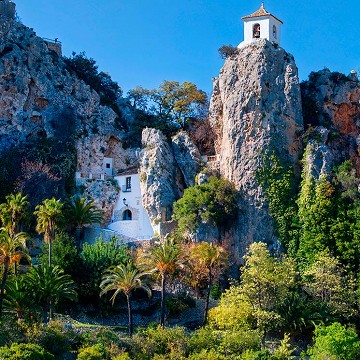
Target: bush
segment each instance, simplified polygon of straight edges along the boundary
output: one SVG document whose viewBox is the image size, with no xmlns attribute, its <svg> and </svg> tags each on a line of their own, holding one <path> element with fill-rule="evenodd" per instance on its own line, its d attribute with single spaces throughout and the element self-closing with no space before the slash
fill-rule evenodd
<svg viewBox="0 0 360 360">
<path fill-rule="evenodd" d="M 131 339 L 131 359 L 151 359 L 156 355 L 170 355 L 182 356 L 186 354 L 188 341 L 189 338 L 184 328 L 180 327 L 168 328 L 163 328 L 159 326 L 155 328 L 148 328 L 137 334 Z"/>
<path fill-rule="evenodd" d="M 246 350 L 239 359 L 242 360 L 273 360 L 271 353 L 267 350 L 256 351 L 250 350 Z"/>
<path fill-rule="evenodd" d="M 311 360 L 335 359 L 348 360 L 360 359 L 360 340 L 354 329 L 347 328 L 336 322 L 329 326 L 320 326 L 315 329 L 314 338 L 314 344 L 308 351 Z"/>
<path fill-rule="evenodd" d="M 193 354 L 188 358 L 191 360 L 225 360 L 228 358 L 223 355 L 216 353 L 217 352 L 213 349 L 209 350 L 204 349 L 199 353 Z"/>
<path fill-rule="evenodd" d="M 14 343 L 9 347 L 4 347 L 0 348 L 0 359 L 3 360 L 55 360 L 54 356 L 45 350 L 45 349 L 38 345 L 30 343 L 26 344 L 20 344 Z"/>
<path fill-rule="evenodd" d="M 231 45 L 224 45 L 218 49 L 219 54 L 222 59 L 225 59 L 232 56 L 237 54 L 238 52 L 238 48 Z"/>
<path fill-rule="evenodd" d="M 235 355 L 240 355 L 247 350 L 257 351 L 261 349 L 261 337 L 259 331 L 255 330 L 249 330 L 245 331 L 225 331 L 220 333 L 222 338 L 219 348 L 219 352 L 223 353 L 225 356 L 230 354 Z"/>
<path fill-rule="evenodd" d="M 78 251 L 73 238 L 68 235 L 64 233 L 57 233 L 53 242 L 52 247 L 52 264 L 55 266 L 59 266 L 63 269 L 65 273 L 69 274 L 73 277 L 77 274 L 80 260 Z M 49 246 L 46 242 L 42 248 L 42 253 L 37 256 L 37 261 L 41 264 L 48 264 L 48 250 Z"/>
<path fill-rule="evenodd" d="M 68 353 L 74 348 L 75 348 L 79 341 L 79 336 L 71 329 L 65 329 L 62 323 L 54 322 L 50 322 L 50 324 L 48 327 L 42 328 L 39 338 L 37 342 L 46 350 L 51 353 L 57 358 L 62 358 L 64 354 Z"/>
<path fill-rule="evenodd" d="M 201 328 L 195 331 L 192 335 L 189 341 L 189 349 L 191 353 L 199 353 L 203 350 L 206 350 L 217 349 L 220 343 L 219 335 L 218 337 L 216 333 L 217 332 L 215 332 L 209 328 L 205 327 L 206 328 Z"/>
<path fill-rule="evenodd" d="M 166 299 L 166 307 L 172 317 L 180 314 L 186 310 L 190 308 L 194 308 L 196 305 L 196 303 L 194 299 L 185 293 L 180 293 L 175 296 L 176 297 Z"/>
<path fill-rule="evenodd" d="M 102 360 L 105 358 L 105 354 L 104 350 L 102 346 L 98 344 L 90 347 L 87 347 L 80 349 L 77 358 L 77 360 Z"/>
</svg>

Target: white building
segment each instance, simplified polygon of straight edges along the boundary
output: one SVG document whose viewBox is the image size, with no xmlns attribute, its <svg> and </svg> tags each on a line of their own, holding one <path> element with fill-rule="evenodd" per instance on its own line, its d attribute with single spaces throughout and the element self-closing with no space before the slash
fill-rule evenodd
<svg viewBox="0 0 360 360">
<path fill-rule="evenodd" d="M 142 204 L 142 197 L 140 187 L 140 181 L 139 176 L 136 170 L 133 170 L 114 177 L 120 187 L 120 191 L 118 199 L 114 209 L 110 225 L 109 224 L 108 229 L 112 230 L 131 238 L 139 240 L 146 239 L 150 239 L 154 237 L 154 232 L 149 218 Z"/>
<path fill-rule="evenodd" d="M 272 42 L 274 42 L 280 45 L 281 33 L 281 26 L 283 22 L 265 10 L 263 2 L 260 9 L 253 13 L 247 16 L 241 17 L 244 22 L 244 41 L 237 47 L 241 47 L 251 43 L 259 39 L 266 39 Z"/>
</svg>

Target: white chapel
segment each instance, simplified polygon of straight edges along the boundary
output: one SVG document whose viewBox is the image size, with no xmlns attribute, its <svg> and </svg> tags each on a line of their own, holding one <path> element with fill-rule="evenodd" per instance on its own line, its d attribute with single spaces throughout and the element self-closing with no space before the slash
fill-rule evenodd
<svg viewBox="0 0 360 360">
<path fill-rule="evenodd" d="M 241 17 L 244 22 L 244 41 L 238 45 L 240 47 L 249 44 L 260 39 L 266 39 L 269 41 L 274 42 L 280 45 L 281 31 L 281 26 L 283 22 L 269 12 L 264 9 L 264 3 L 262 3 L 260 9 L 253 13 L 247 16 Z"/>
</svg>

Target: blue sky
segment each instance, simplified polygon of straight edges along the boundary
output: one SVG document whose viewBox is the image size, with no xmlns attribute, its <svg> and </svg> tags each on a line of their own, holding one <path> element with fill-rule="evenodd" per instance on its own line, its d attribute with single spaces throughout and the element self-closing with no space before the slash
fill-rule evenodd
<svg viewBox="0 0 360 360">
<path fill-rule="evenodd" d="M 212 89 L 212 77 L 217 76 L 223 63 L 216 50 L 223 44 L 238 45 L 243 39 L 243 25 L 240 18 L 253 12 L 259 8 L 261 1 L 255 0 L 107 0 L 100 1 L 90 0 L 14 0 L 17 5 L 17 12 L 24 24 L 33 28 L 39 36 L 54 38 L 58 38 L 62 41 L 64 55 L 69 56 L 72 51 L 80 52 L 85 51 L 87 56 L 94 58 L 97 62 L 100 70 L 109 72 L 114 80 L 126 91 L 138 85 L 148 88 L 156 87 L 164 80 L 190 81 L 209 93 Z M 340 1 L 336 0 L 267 0 L 264 5 L 266 9 L 284 22 L 282 29 L 282 47 L 294 55 L 298 67 L 301 81 L 306 79 L 309 73 L 327 67 L 333 71 L 339 71 L 347 74 L 353 69 L 360 70 L 360 38 L 358 33 L 360 2 L 353 0 Z"/>
</svg>

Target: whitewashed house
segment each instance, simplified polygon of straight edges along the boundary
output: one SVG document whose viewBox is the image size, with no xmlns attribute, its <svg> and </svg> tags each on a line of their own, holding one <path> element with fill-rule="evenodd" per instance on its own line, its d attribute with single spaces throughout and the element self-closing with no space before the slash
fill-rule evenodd
<svg viewBox="0 0 360 360">
<path fill-rule="evenodd" d="M 134 239 L 141 240 L 150 239 L 154 237 L 154 232 L 149 218 L 142 204 L 142 197 L 140 187 L 140 180 L 136 168 L 135 170 L 131 170 L 114 177 L 114 180 L 118 183 L 120 190 L 118 199 L 114 209 L 111 221 L 107 229 L 109 229 Z"/>
</svg>

